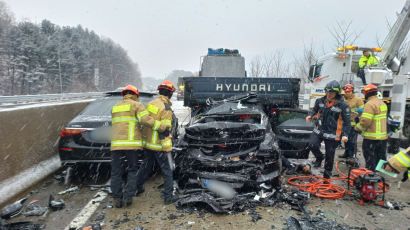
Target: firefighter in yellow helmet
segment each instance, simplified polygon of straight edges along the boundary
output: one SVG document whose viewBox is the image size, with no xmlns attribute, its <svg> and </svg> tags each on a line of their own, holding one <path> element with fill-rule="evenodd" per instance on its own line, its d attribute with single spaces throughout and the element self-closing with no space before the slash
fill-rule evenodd
<svg viewBox="0 0 410 230">
<path fill-rule="evenodd" d="M 132 198 L 136 190 L 136 175 L 138 170 L 137 159 L 139 155 L 142 155 L 143 145 L 142 135 L 139 126 L 143 126 L 152 129 L 162 131 L 166 130 L 167 125 L 163 124 L 149 116 L 149 112 L 145 109 L 144 105 L 138 101 L 139 93 L 138 89 L 132 85 L 127 85 L 122 91 L 123 100 L 114 105 L 111 112 L 112 118 L 111 154 L 111 189 L 115 207 L 120 208 L 123 204 L 128 207 L 132 202 Z M 123 191 L 123 178 L 122 180 L 123 168 L 121 162 L 123 157 L 127 157 L 128 169 L 127 182 L 124 193 Z"/>
<path fill-rule="evenodd" d="M 145 141 L 144 145 L 145 151 L 145 157 L 144 162 L 137 174 L 137 194 L 143 192 L 143 183 L 150 173 L 155 160 L 160 167 L 164 178 L 164 188 L 163 195 L 165 204 L 170 204 L 175 202 L 179 198 L 173 195 L 173 173 L 169 162 L 167 156 L 172 150 L 171 132 L 173 123 L 176 119 L 171 108 L 172 104 L 170 100 L 175 90 L 173 83 L 167 80 L 158 85 L 159 97 L 155 99 L 147 104 L 147 110 L 154 119 L 161 121 L 161 124 L 165 124 L 168 128 L 165 132 L 161 132 L 156 129 L 151 129 L 145 126 L 142 130 L 143 136 Z"/>
<path fill-rule="evenodd" d="M 362 115 L 361 113 L 360 121 L 355 127 L 356 131 L 360 132 L 364 139 L 362 144 L 364 159 L 365 157 L 366 168 L 374 171 L 380 159 L 386 160 L 387 132 L 387 105 L 381 100 L 377 96 L 378 89 L 374 84 L 369 84 L 364 87 L 363 92 L 367 101 L 364 107 Z"/>
</svg>

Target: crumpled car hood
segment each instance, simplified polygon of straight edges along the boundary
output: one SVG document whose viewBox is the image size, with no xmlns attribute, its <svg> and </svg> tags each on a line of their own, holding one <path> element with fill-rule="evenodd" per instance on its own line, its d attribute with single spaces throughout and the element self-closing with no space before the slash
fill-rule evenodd
<svg viewBox="0 0 410 230">
<path fill-rule="evenodd" d="M 255 124 L 234 122 L 223 122 L 217 121 L 215 122 L 201 123 L 195 124 L 185 129 L 186 137 L 195 141 L 218 142 L 234 142 L 261 141 L 263 140 L 266 132 L 266 130 L 263 126 L 259 124 Z"/>
</svg>

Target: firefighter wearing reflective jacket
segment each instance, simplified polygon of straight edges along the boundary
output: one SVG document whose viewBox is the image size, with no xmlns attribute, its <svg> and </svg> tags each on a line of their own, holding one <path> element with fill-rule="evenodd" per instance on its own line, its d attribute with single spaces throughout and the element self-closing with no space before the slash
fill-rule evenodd
<svg viewBox="0 0 410 230">
<path fill-rule="evenodd" d="M 351 84 L 346 84 L 343 89 L 345 94 L 345 102 L 349 105 L 351 113 L 350 116 L 351 116 L 350 121 L 351 127 L 348 134 L 348 141 L 345 145 L 345 151 L 341 158 L 350 158 L 354 156 L 356 152 L 357 146 L 356 147 L 357 141 L 357 133 L 354 129 L 354 128 L 356 124 L 356 120 L 359 116 L 359 110 L 362 110 L 364 106 L 363 100 L 359 97 L 357 97 L 354 93 L 354 86 Z"/>
<path fill-rule="evenodd" d="M 410 175 L 410 147 L 406 148 L 408 149 L 399 152 L 389 159 L 385 168 L 385 170 L 396 173 L 399 173 L 404 172 L 402 182 L 407 181 Z"/>
<path fill-rule="evenodd" d="M 144 105 L 138 102 L 139 93 L 136 87 L 128 84 L 122 91 L 123 100 L 117 103 L 112 109 L 112 126 L 111 149 L 111 164 L 112 168 L 111 177 L 111 189 L 115 207 L 119 208 L 123 205 L 128 206 L 132 203 L 132 198 L 136 190 L 136 174 L 138 170 L 137 159 L 139 155 L 142 155 L 143 143 L 142 137 L 139 126 L 143 126 L 151 128 L 154 127 L 163 132 L 167 127 L 165 124 L 159 125 L 161 123 L 149 116 L 149 112 L 145 109 Z M 127 158 L 128 169 L 127 182 L 124 193 L 122 187 L 123 181 L 122 177 L 123 171 L 121 160 L 124 156 Z"/>
<path fill-rule="evenodd" d="M 362 92 L 364 94 L 367 101 L 364 107 L 362 115 L 361 113 L 360 121 L 355 127 L 356 131 L 360 132 L 364 139 L 362 144 L 363 152 L 366 164 L 366 168 L 374 171 L 380 159 L 386 160 L 387 132 L 387 113 L 388 109 L 385 103 L 377 97 L 378 90 L 376 86 L 372 84 L 367 84 L 364 88 Z"/>
<path fill-rule="evenodd" d="M 170 163 L 168 160 L 167 156 L 172 150 L 171 130 L 172 126 L 173 112 L 170 107 L 172 104 L 170 100 L 175 90 L 174 86 L 171 81 L 166 80 L 158 86 L 159 94 L 158 98 L 148 103 L 147 110 L 154 119 L 159 120 L 163 124 L 167 125 L 168 129 L 164 132 L 159 132 L 157 127 L 152 128 L 144 127 L 142 131 L 144 139 L 145 155 L 144 163 L 138 172 L 137 177 L 137 193 L 141 193 L 143 190 L 143 183 L 150 174 L 155 160 L 160 167 L 164 178 L 164 188 L 163 195 L 165 204 L 169 204 L 176 201 L 177 197 L 173 195 L 173 174 Z"/>
<path fill-rule="evenodd" d="M 320 149 L 321 143 L 324 139 L 325 144 L 325 165 L 324 178 L 330 178 L 332 174 L 335 150 L 340 140 L 347 142 L 348 140 L 348 132 L 350 128 L 350 107 L 344 102 L 343 98 L 340 94 L 341 89 L 340 85 L 337 81 L 333 80 L 326 85 L 325 88 L 326 96 L 317 99 L 311 115 L 306 117 L 306 122 L 310 123 L 311 119 L 316 120 L 316 124 L 311 136 L 310 145 L 309 144 L 310 149 L 317 159 L 314 163 L 314 167 L 320 167 L 322 161 L 324 157 Z"/>
</svg>

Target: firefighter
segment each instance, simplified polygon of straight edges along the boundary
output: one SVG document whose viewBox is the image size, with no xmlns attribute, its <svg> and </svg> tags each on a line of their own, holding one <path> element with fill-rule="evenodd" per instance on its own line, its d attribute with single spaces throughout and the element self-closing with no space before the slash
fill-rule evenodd
<svg viewBox="0 0 410 230">
<path fill-rule="evenodd" d="M 410 147 L 407 148 L 407 149 L 396 154 L 388 160 L 388 161 L 385 167 L 385 170 L 390 172 L 399 173 L 404 172 L 402 182 L 406 181 L 410 175 Z"/>
<path fill-rule="evenodd" d="M 172 150 L 171 132 L 173 119 L 173 112 L 170 107 L 172 104 L 170 100 L 175 90 L 173 83 L 167 80 L 158 85 L 159 97 L 147 104 L 147 111 L 149 111 L 151 117 L 158 120 L 163 124 L 167 125 L 168 129 L 164 132 L 158 132 L 156 128 L 152 129 L 145 126 L 142 130 L 143 136 L 145 141 L 144 145 L 145 149 L 145 157 L 144 162 L 137 174 L 137 194 L 143 192 L 143 183 L 150 173 L 155 160 L 160 167 L 164 178 L 164 188 L 163 195 L 165 204 L 170 204 L 175 202 L 179 198 L 173 195 L 173 173 L 169 162 L 167 156 Z"/>
<path fill-rule="evenodd" d="M 345 145 L 345 150 L 344 154 L 339 157 L 344 158 L 352 158 L 356 153 L 357 132 L 354 130 L 355 124 L 356 126 L 356 121 L 355 121 L 359 115 L 359 109 L 363 109 L 364 105 L 363 100 L 359 97 L 357 97 L 354 93 L 354 86 L 351 84 L 346 84 L 343 89 L 344 91 L 345 102 L 349 105 L 351 113 L 350 117 L 351 115 L 350 121 L 351 127 L 348 134 L 348 141 Z"/>
<path fill-rule="evenodd" d="M 364 49 L 363 54 L 359 60 L 359 68 L 358 77 L 360 77 L 362 79 L 363 85 L 366 85 L 366 81 L 364 72 L 364 68 L 366 68 L 369 66 L 376 65 L 378 64 L 378 60 L 368 51 L 370 50 L 365 50 Z"/>
<path fill-rule="evenodd" d="M 340 85 L 337 81 L 333 80 L 326 85 L 325 88 L 326 95 L 324 97 L 317 99 L 311 115 L 306 117 L 306 122 L 309 123 L 312 119 L 316 120 L 316 124 L 311 136 L 310 145 L 309 144 L 310 149 L 317 159 L 314 163 L 314 167 L 320 167 L 322 160 L 323 162 L 324 156 L 320 150 L 321 142 L 325 142 L 325 170 L 323 176 L 330 179 L 333 166 L 335 151 L 340 140 L 344 142 L 348 142 L 348 134 L 350 127 L 350 107 L 344 102 L 343 98 L 340 94 L 341 89 Z"/>
<path fill-rule="evenodd" d="M 363 154 L 365 159 L 366 167 L 367 168 L 374 171 L 380 159 L 386 160 L 387 132 L 387 111 L 388 113 L 387 105 L 381 100 L 377 96 L 378 90 L 376 86 L 372 84 L 367 84 L 364 88 L 362 92 L 364 94 L 367 101 L 364 107 L 362 115 L 361 113 L 360 121 L 355 127 L 356 131 L 360 132 L 364 139 L 362 144 Z"/>
<path fill-rule="evenodd" d="M 111 169 L 111 189 L 115 207 L 121 208 L 123 204 L 127 206 L 131 205 L 133 196 L 136 190 L 136 174 L 138 170 L 137 160 L 138 156 L 142 154 L 143 145 L 142 136 L 139 125 L 143 125 L 152 128 L 154 127 L 161 131 L 167 130 L 167 126 L 149 116 L 149 112 L 145 109 L 144 105 L 138 102 L 139 92 L 135 86 L 131 85 L 128 85 L 120 92 L 124 99 L 112 107 L 112 126 L 111 149 Z M 124 193 L 122 187 L 123 181 L 122 176 L 123 172 L 122 161 L 122 157 L 126 157 L 128 166 L 127 182 Z"/>
</svg>

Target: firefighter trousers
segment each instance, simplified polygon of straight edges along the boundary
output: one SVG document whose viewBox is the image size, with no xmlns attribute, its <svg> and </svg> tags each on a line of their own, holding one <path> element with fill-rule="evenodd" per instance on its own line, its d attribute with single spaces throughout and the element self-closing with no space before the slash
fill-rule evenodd
<svg viewBox="0 0 410 230">
<path fill-rule="evenodd" d="M 386 156 L 387 140 L 375 140 L 363 139 L 362 148 L 363 153 L 365 160 L 367 170 L 368 169 L 374 171 L 380 159 L 385 160 L 386 160 Z"/>
<path fill-rule="evenodd" d="M 116 150 L 111 152 L 111 186 L 112 194 L 113 198 L 131 198 L 135 194 L 136 188 L 136 178 L 138 170 L 138 162 L 139 150 Z M 124 168 L 124 162 L 123 160 L 124 156 L 127 160 L 127 166 L 128 164 L 127 173 L 127 182 L 125 186 L 124 193 L 123 190 L 123 182 L 124 184 L 123 178 Z"/>
<path fill-rule="evenodd" d="M 151 174 L 155 160 L 157 162 L 161 169 L 164 180 L 164 188 L 163 195 L 165 199 L 171 197 L 173 193 L 173 173 L 170 167 L 167 156 L 167 152 L 163 152 L 147 150 L 144 150 L 145 157 L 144 162 L 139 170 L 138 170 L 136 182 L 136 186 L 139 191 L 142 191 L 144 182 Z"/>
<path fill-rule="evenodd" d="M 354 126 L 351 126 L 351 127 L 348 134 L 348 141 L 349 142 L 345 143 L 345 151 L 344 155 L 348 157 L 348 158 L 352 158 L 356 153 L 357 147 L 357 136 L 358 136 L 356 131 L 354 130 Z"/>
<path fill-rule="evenodd" d="M 339 142 L 334 140 L 330 140 L 324 139 L 318 135 L 314 133 L 311 135 L 310 144 L 309 146 L 311 151 L 314 155 L 315 156 L 317 161 L 321 161 L 325 158 L 324 172 L 323 177 L 328 178 L 332 177 L 332 172 L 334 161 L 335 151 L 337 147 Z M 325 156 L 323 156 L 323 154 L 320 149 L 322 140 L 325 144 Z"/>
</svg>

